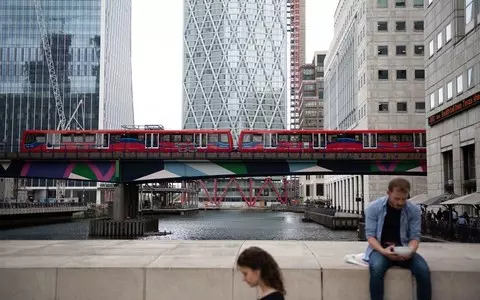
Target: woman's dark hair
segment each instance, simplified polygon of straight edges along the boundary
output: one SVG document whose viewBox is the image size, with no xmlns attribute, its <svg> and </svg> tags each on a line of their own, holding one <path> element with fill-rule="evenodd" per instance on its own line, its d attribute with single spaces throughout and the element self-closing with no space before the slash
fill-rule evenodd
<svg viewBox="0 0 480 300">
<path fill-rule="evenodd" d="M 237 260 L 237 265 L 243 267 L 247 267 L 253 270 L 259 270 L 261 280 L 268 286 L 276 290 L 284 295 L 286 294 L 283 281 L 283 276 L 279 267 L 277 263 L 274 259 L 269 253 L 258 247 L 251 247 L 244 250 L 239 256 Z"/>
</svg>

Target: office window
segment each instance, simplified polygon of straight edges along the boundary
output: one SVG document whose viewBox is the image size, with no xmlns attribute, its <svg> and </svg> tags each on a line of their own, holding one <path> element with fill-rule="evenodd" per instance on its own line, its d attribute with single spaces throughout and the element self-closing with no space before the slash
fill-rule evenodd
<svg viewBox="0 0 480 300">
<path fill-rule="evenodd" d="M 440 87 L 438 91 L 438 104 L 441 105 L 443 104 L 444 100 L 443 87 Z"/>
<path fill-rule="evenodd" d="M 414 54 L 417 55 L 424 55 L 424 46 L 422 45 L 414 45 Z"/>
<path fill-rule="evenodd" d="M 324 184 L 318 183 L 316 185 L 316 195 L 319 196 L 324 196 Z"/>
<path fill-rule="evenodd" d="M 396 24 L 396 31 L 405 31 L 406 29 L 406 22 L 404 21 L 397 21 Z"/>
<path fill-rule="evenodd" d="M 463 152 L 464 164 L 464 176 L 465 180 L 476 180 L 475 168 L 476 164 L 475 159 L 475 144 L 473 144 L 466 146 L 462 147 Z"/>
<path fill-rule="evenodd" d="M 432 39 L 429 43 L 429 57 L 433 56 L 434 52 L 434 42 Z"/>
<path fill-rule="evenodd" d="M 396 46 L 396 55 L 406 55 L 406 46 L 404 45 L 398 45 L 400 46 Z"/>
<path fill-rule="evenodd" d="M 405 70 L 397 70 L 396 72 L 397 76 L 397 80 L 406 80 L 407 78 L 407 71 Z"/>
<path fill-rule="evenodd" d="M 378 29 L 378 31 L 388 31 L 388 22 L 384 21 L 381 21 L 377 23 Z"/>
<path fill-rule="evenodd" d="M 388 6 L 388 0 L 377 0 L 377 7 L 380 8 L 387 8 Z"/>
<path fill-rule="evenodd" d="M 466 0 L 465 5 L 465 23 L 466 25 L 470 24 L 470 23 L 473 19 L 473 0 Z"/>
<path fill-rule="evenodd" d="M 380 103 L 379 104 L 379 112 L 388 112 L 388 102 L 382 102 Z"/>
<path fill-rule="evenodd" d="M 388 46 L 378 46 L 378 51 L 377 51 L 379 56 L 382 55 L 388 55 Z"/>
<path fill-rule="evenodd" d="M 437 36 L 437 50 L 440 50 L 441 49 L 443 45 L 443 41 L 442 36 L 443 38 L 442 32 L 439 32 Z"/>
<path fill-rule="evenodd" d="M 432 111 L 435 107 L 435 93 L 432 93 L 430 96 L 430 108 Z"/>
<path fill-rule="evenodd" d="M 453 151 L 451 150 L 442 153 L 443 162 L 444 182 L 445 187 L 445 191 L 449 191 L 453 192 Z"/>
<path fill-rule="evenodd" d="M 424 4 L 424 0 L 414 0 L 414 7 L 422 7 L 423 9 Z"/>
<path fill-rule="evenodd" d="M 405 2 L 407 1 L 403 0 L 397 0 L 395 1 L 396 5 L 394 6 L 399 7 L 405 7 L 406 3 Z"/>
<path fill-rule="evenodd" d="M 453 82 L 451 81 L 447 83 L 447 101 L 453 98 Z"/>
<path fill-rule="evenodd" d="M 457 83 L 456 81 L 457 87 L 457 94 L 461 94 L 463 91 L 463 75 L 461 75 L 457 77 Z"/>
<path fill-rule="evenodd" d="M 467 72 L 467 88 L 470 88 L 474 86 L 473 70 L 473 66 L 472 68 L 469 68 Z"/>
<path fill-rule="evenodd" d="M 421 69 L 417 70 L 415 70 L 415 79 L 424 79 L 425 77 L 425 70 Z"/>
<path fill-rule="evenodd" d="M 397 102 L 397 112 L 407 112 L 407 102 Z"/>
<path fill-rule="evenodd" d="M 378 78 L 381 80 L 388 80 L 388 70 L 378 70 Z"/>
<path fill-rule="evenodd" d="M 414 21 L 414 31 L 423 31 L 424 29 L 424 21 Z"/>
<path fill-rule="evenodd" d="M 451 40 L 452 36 L 452 27 L 451 23 L 446 26 L 446 30 L 445 43 L 447 43 Z"/>
<path fill-rule="evenodd" d="M 415 112 L 417 112 L 424 113 L 425 111 L 425 102 L 416 102 L 415 105 Z"/>
</svg>

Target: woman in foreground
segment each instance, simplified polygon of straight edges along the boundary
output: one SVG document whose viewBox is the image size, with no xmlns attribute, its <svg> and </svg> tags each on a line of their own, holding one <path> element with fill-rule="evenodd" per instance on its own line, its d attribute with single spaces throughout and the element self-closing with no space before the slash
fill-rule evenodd
<svg viewBox="0 0 480 300">
<path fill-rule="evenodd" d="M 284 300 L 284 296 L 286 292 L 284 288 L 283 277 L 278 265 L 271 255 L 259 247 L 250 247 L 241 253 L 237 260 L 237 266 L 244 277 L 244 281 L 251 287 L 258 287 L 260 292 L 259 299 L 262 300 Z"/>
</svg>

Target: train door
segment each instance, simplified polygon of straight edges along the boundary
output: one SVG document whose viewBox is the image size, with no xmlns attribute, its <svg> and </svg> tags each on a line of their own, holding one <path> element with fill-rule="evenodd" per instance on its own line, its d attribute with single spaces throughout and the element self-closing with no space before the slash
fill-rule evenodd
<svg viewBox="0 0 480 300">
<path fill-rule="evenodd" d="M 96 136 L 96 147 L 99 148 L 109 148 L 109 134 L 105 133 L 97 133 Z"/>
<path fill-rule="evenodd" d="M 59 149 L 61 145 L 60 144 L 61 135 L 59 134 L 55 134 L 47 133 L 46 148 L 49 149 Z"/>
<path fill-rule="evenodd" d="M 207 134 L 205 133 L 194 134 L 194 141 L 195 147 L 200 149 L 205 148 L 207 148 Z"/>
<path fill-rule="evenodd" d="M 414 148 L 426 148 L 426 134 L 424 133 L 414 133 Z"/>
<path fill-rule="evenodd" d="M 276 148 L 277 146 L 277 134 L 265 133 L 264 136 L 264 147 L 267 148 Z"/>
<path fill-rule="evenodd" d="M 363 148 L 366 149 L 376 149 L 377 147 L 377 134 L 375 133 L 364 133 L 363 136 Z"/>
<path fill-rule="evenodd" d="M 150 149 L 158 149 L 159 147 L 159 134 L 153 133 L 149 133 L 145 134 L 145 148 Z"/>
<path fill-rule="evenodd" d="M 313 149 L 325 149 L 326 143 L 325 144 L 326 138 L 326 134 L 313 134 Z"/>
</svg>

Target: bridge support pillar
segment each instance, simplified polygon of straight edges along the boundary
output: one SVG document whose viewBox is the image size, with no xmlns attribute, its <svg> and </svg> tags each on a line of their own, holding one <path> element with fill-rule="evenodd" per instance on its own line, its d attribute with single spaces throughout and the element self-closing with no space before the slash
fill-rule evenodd
<svg viewBox="0 0 480 300">
<path fill-rule="evenodd" d="M 114 195 L 113 212 L 113 220 L 118 221 L 124 220 L 127 218 L 136 218 L 138 215 L 139 189 L 136 184 L 120 184 L 115 187 Z"/>
</svg>

